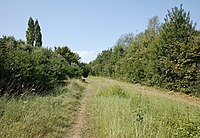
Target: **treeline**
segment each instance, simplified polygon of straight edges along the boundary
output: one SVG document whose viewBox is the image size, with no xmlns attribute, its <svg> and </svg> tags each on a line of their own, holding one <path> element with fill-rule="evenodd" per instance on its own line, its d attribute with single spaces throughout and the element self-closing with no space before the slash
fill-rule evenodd
<svg viewBox="0 0 200 138">
<path fill-rule="evenodd" d="M 83 75 L 86 77 L 88 74 L 85 64 L 80 62 L 80 58 L 78 54 L 72 52 L 67 46 L 61 47 L 55 47 L 54 49 L 44 48 L 42 46 L 42 37 L 38 21 L 36 19 L 36 25 L 34 25 L 32 18 L 30 18 L 28 28 L 26 32 L 27 42 L 21 40 L 17 40 L 13 37 L 9 36 L 3 36 L 0 40 L 0 95 L 18 95 L 25 91 L 37 93 L 44 93 L 54 88 L 59 85 L 64 84 L 66 79 L 73 78 L 79 78 Z M 34 27 L 31 30 L 30 27 L 32 25 L 36 26 Z"/>
<path fill-rule="evenodd" d="M 171 11 L 170 10 L 164 19 L 164 23 L 160 24 L 157 15 L 150 19 L 146 30 L 140 33 L 135 36 L 132 34 L 125 34 L 119 39 L 114 47 L 107 50 L 102 51 L 93 62 L 90 63 L 91 70 L 91 74 L 96 75 L 103 76 L 107 76 L 115 78 L 134 83 L 140 83 L 152 86 L 157 86 L 171 90 L 177 91 L 181 91 L 185 93 L 193 93 L 200 94 L 200 32 L 195 29 L 196 24 L 193 23 L 190 18 L 190 13 L 185 11 L 182 6 L 178 7 L 174 7 Z"/>
</svg>

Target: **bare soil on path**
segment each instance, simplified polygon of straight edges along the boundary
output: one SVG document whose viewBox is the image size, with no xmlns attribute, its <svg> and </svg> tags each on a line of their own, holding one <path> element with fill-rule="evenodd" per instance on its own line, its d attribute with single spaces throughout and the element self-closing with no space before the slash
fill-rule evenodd
<svg viewBox="0 0 200 138">
<path fill-rule="evenodd" d="M 87 114 L 86 108 L 91 98 L 94 94 L 94 93 L 96 90 L 96 89 L 93 84 L 89 81 L 87 79 L 86 83 L 87 83 L 86 85 L 85 94 L 81 102 L 81 107 L 80 105 L 79 111 L 77 117 L 77 119 L 74 126 L 71 131 L 71 133 L 69 137 L 70 138 L 81 138 L 81 137 L 86 126 Z M 92 82 L 93 83 L 94 83 L 94 81 Z"/>
<path fill-rule="evenodd" d="M 93 77 L 89 77 L 87 80 L 88 84 L 86 85 L 85 94 L 81 102 L 81 106 L 80 106 L 76 121 L 72 129 L 71 130 L 69 138 L 81 138 L 87 128 L 87 116 L 88 118 L 87 112 L 87 108 L 93 96 L 100 90 L 114 85 L 118 85 L 130 92 L 137 92 L 146 95 L 158 96 L 177 101 L 183 102 L 189 105 L 198 106 L 200 107 L 200 98 L 195 97 L 191 96 L 181 93 L 173 92 L 169 91 L 165 91 L 159 90 L 155 88 L 144 86 L 139 85 L 141 84 L 133 84 L 119 81 L 110 79 L 109 78 Z"/>
</svg>

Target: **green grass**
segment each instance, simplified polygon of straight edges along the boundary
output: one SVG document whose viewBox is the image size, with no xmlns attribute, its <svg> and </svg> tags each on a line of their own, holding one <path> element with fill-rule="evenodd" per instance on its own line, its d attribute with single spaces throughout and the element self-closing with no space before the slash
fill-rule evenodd
<svg viewBox="0 0 200 138">
<path fill-rule="evenodd" d="M 76 117 L 77 110 L 80 104 L 80 100 L 83 94 L 83 86 L 77 81 L 73 80 L 68 86 L 58 88 L 56 91 L 57 94 L 45 96 L 29 96 L 21 97 L 20 99 L 12 98 L 1 97 L 0 100 L 0 137 L 7 137 L 11 138 L 18 137 L 18 138 L 25 137 L 63 137 L 67 136 L 72 125 Z"/>
<path fill-rule="evenodd" d="M 171 100 L 160 96 L 144 95 L 140 93 L 132 91 L 126 91 L 119 86 L 113 86 L 110 88 L 106 88 L 100 91 L 93 99 L 90 105 L 89 110 L 89 130 L 93 137 L 102 138 L 131 138 L 133 137 L 138 138 L 153 137 L 151 138 L 159 137 L 157 138 L 166 137 L 181 137 L 179 138 L 188 137 L 200 137 L 200 108 L 196 106 L 187 105 L 187 104 L 176 101 Z"/>
</svg>

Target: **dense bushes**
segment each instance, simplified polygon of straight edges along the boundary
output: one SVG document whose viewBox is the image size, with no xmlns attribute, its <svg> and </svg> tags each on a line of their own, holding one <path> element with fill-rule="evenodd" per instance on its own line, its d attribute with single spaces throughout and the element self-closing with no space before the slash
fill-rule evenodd
<svg viewBox="0 0 200 138">
<path fill-rule="evenodd" d="M 127 81 L 135 83 L 141 83 L 149 85 L 155 85 L 172 90 L 188 93 L 194 92 L 199 94 L 200 90 L 199 82 L 200 74 L 200 32 L 195 29 L 195 24 L 191 21 L 189 13 L 185 12 L 181 4 L 180 8 L 175 7 L 171 9 L 173 11 L 169 11 L 165 18 L 165 21 L 161 26 L 156 16 L 149 20 L 148 28 L 143 32 L 135 36 L 129 34 L 122 36 L 113 48 L 106 50 L 102 51 L 102 53 L 98 55 L 96 59 L 90 64 L 92 69 L 91 74 L 96 75 L 107 76 L 121 79 Z"/>
<path fill-rule="evenodd" d="M 35 92 L 41 92 L 45 90 L 49 90 L 53 88 L 57 85 L 62 84 L 64 80 L 68 79 L 70 77 L 80 77 L 83 73 L 83 67 L 79 60 L 79 56 L 71 51 L 68 47 L 61 47 L 54 50 L 46 48 L 38 47 L 34 47 L 26 44 L 21 40 L 17 40 L 13 37 L 8 37 L 4 36 L 3 38 L 0 38 L 0 72 L 1 70 L 0 77 L 0 91 L 1 95 L 6 93 L 7 94 L 16 94 L 20 93 L 24 89 L 31 89 Z M 58 52 L 62 50 L 64 52 Z"/>
</svg>

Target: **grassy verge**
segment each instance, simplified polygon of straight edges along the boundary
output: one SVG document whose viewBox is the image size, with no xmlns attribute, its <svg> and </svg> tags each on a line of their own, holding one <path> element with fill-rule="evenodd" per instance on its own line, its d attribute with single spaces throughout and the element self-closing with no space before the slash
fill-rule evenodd
<svg viewBox="0 0 200 138">
<path fill-rule="evenodd" d="M 113 86 L 110 88 L 105 88 L 104 90 L 100 90 L 99 94 L 93 98 L 89 108 L 89 123 L 90 125 L 89 130 L 93 137 L 104 138 L 108 137 L 111 138 L 123 138 L 135 137 L 139 138 L 152 137 L 200 137 L 200 108 L 197 106 L 188 105 L 188 104 L 168 99 L 164 97 L 152 95 L 144 95 L 140 93 L 132 91 L 126 91 L 119 86 Z"/>
<path fill-rule="evenodd" d="M 42 96 L 27 96 L 20 98 L 22 99 L 10 98 L 10 99 L 3 97 L 0 98 L 0 137 L 40 137 L 63 137 L 67 135 L 71 126 L 74 122 L 76 116 L 76 112 L 80 104 L 81 97 L 82 97 L 84 88 L 80 82 L 74 80 L 67 86 L 56 89 L 56 93 L 58 94 L 46 96 L 40 97 Z"/>
</svg>

